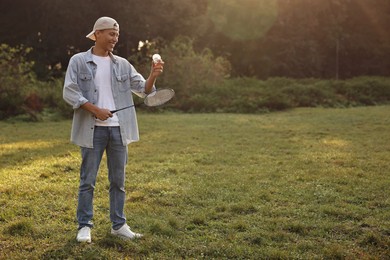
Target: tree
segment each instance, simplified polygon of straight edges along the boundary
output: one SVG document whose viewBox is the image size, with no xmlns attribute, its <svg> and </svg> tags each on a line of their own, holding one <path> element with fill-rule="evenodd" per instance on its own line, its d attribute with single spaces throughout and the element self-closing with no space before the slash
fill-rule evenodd
<svg viewBox="0 0 390 260">
<path fill-rule="evenodd" d="M 23 46 L 15 47 L 11 47 L 5 44 L 1 44 L 0 47 L 0 119 L 8 118 L 8 117 L 20 114 L 27 111 L 28 107 L 24 106 L 29 91 L 29 87 L 34 80 L 34 75 L 31 70 L 33 63 L 26 60 L 26 55 L 32 50 L 29 48 L 24 48 Z"/>
<path fill-rule="evenodd" d="M 35 61 L 35 70 L 40 78 L 61 74 L 66 67 L 71 55 L 92 46 L 92 42 L 84 37 L 90 31 L 97 18 L 101 16 L 112 16 L 119 22 L 121 29 L 120 40 L 116 48 L 116 53 L 126 58 L 138 52 L 138 45 L 141 40 L 168 44 L 180 35 L 187 36 L 194 39 L 194 50 L 210 49 L 216 56 L 227 56 L 232 66 L 234 76 L 255 76 L 261 78 L 277 76 L 297 77 L 346 78 L 363 74 L 370 75 L 390 75 L 390 36 L 387 32 L 390 22 L 390 0 L 323 0 L 319 1 L 307 0 L 166 0 L 162 1 L 150 0 L 118 0 L 109 4 L 101 0 L 55 0 L 1 0 L 0 5 L 1 10 L 5 10 L 0 17 L 0 38 L 2 42 L 14 46 L 21 44 L 34 48 L 29 56 Z M 161 44 L 159 50 L 165 47 Z"/>
</svg>

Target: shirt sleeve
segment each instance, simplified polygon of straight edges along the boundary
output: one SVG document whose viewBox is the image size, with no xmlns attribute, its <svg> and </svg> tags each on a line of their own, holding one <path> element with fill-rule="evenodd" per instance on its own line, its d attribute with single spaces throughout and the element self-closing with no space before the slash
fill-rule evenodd
<svg viewBox="0 0 390 260">
<path fill-rule="evenodd" d="M 130 83 L 131 91 L 136 95 L 142 98 L 144 98 L 148 95 L 145 92 L 145 83 L 146 81 L 142 75 L 136 71 L 136 69 L 130 63 Z M 153 93 L 156 89 L 154 85 L 153 86 L 152 91 Z"/>
<path fill-rule="evenodd" d="M 74 59 L 75 58 L 71 58 L 66 72 L 63 91 L 63 99 L 75 109 L 79 108 L 82 105 L 88 102 L 88 101 L 83 95 L 77 82 L 77 64 Z"/>
</svg>

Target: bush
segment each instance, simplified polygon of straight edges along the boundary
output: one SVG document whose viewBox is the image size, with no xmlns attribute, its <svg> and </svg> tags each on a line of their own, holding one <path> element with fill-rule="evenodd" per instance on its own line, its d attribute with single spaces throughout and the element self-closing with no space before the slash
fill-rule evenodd
<svg viewBox="0 0 390 260">
<path fill-rule="evenodd" d="M 271 111 L 276 111 L 299 107 L 342 107 L 390 104 L 390 78 L 378 77 L 359 77 L 346 80 L 296 79 L 279 77 L 262 80 L 247 77 L 237 78 L 229 78 L 230 64 L 224 57 L 215 57 L 210 50 L 206 49 L 200 52 L 196 52 L 193 47 L 193 42 L 190 38 L 179 37 L 159 51 L 166 62 L 166 69 L 157 82 L 158 88 L 173 88 L 176 92 L 176 98 L 166 105 L 163 109 L 171 108 L 186 112 L 261 113 Z M 33 62 L 27 61 L 26 56 L 31 49 L 22 46 L 13 48 L 3 44 L 0 47 L 0 120 L 6 118 L 23 114 L 34 120 L 71 118 L 73 111 L 62 98 L 63 78 L 44 81 L 38 81 L 32 70 Z M 132 57 L 136 62 L 135 66 L 145 77 L 150 71 L 150 56 L 157 47 L 150 43 L 147 50 Z M 159 111 L 159 109 L 148 109 L 148 111 Z"/>
<path fill-rule="evenodd" d="M 34 62 L 27 60 L 26 56 L 30 53 L 32 49 L 23 46 L 11 47 L 5 44 L 0 44 L 0 120 L 6 119 L 12 117 L 19 116 L 24 119 L 35 121 L 42 120 L 42 114 L 49 114 L 54 115 L 59 118 L 70 118 L 73 112 L 65 102 L 62 97 L 63 79 L 58 79 L 46 81 L 38 81 L 33 70 Z"/>
<path fill-rule="evenodd" d="M 50 112 L 53 116 L 58 118 L 56 119 L 67 118 L 72 118 L 73 113 L 73 109 L 63 100 L 63 89 L 64 79 L 57 79 L 44 82 L 40 82 L 37 90 L 45 106 L 46 112 Z"/>
<path fill-rule="evenodd" d="M 206 87 L 194 89 L 195 93 L 182 99 L 178 99 L 178 107 L 187 112 L 221 112 L 244 113 L 262 113 L 262 112 L 283 110 L 296 107 L 345 107 L 366 105 L 390 104 L 390 79 L 377 77 L 361 77 L 342 81 L 311 79 L 302 79 L 274 78 L 264 81 L 253 78 L 247 78 L 243 78 L 225 79 L 224 82 L 212 84 Z"/>
<path fill-rule="evenodd" d="M 174 48 L 180 48 L 174 45 L 170 48 L 168 48 L 163 52 L 167 52 L 167 64 L 169 64 L 169 70 L 161 79 L 161 84 L 175 89 L 178 92 L 179 96 L 187 97 L 202 90 L 207 89 L 210 85 L 214 85 L 222 82 L 225 78 L 229 76 L 230 68 L 230 64 L 222 57 L 214 58 L 213 54 L 207 49 L 199 54 L 190 51 L 183 53 Z M 185 46 L 190 43 L 181 43 Z M 184 54 L 185 56 L 180 56 Z"/>
<path fill-rule="evenodd" d="M 293 107 L 294 106 L 292 103 L 291 99 L 284 93 L 275 92 L 271 92 L 263 98 L 260 108 L 261 106 L 262 110 L 259 111 L 274 111 L 285 110 Z"/>
<path fill-rule="evenodd" d="M 358 77 L 346 81 L 342 84 L 335 84 L 334 88 L 336 93 L 345 97 L 346 101 L 351 105 L 369 105 L 384 104 L 389 103 L 390 99 L 390 79 L 382 77 Z"/>
<path fill-rule="evenodd" d="M 32 90 L 35 80 L 35 76 L 32 70 L 33 62 L 27 61 L 26 56 L 31 50 L 31 48 L 26 48 L 22 46 L 15 47 L 13 48 L 5 44 L 1 44 L 0 47 L 0 119 L 4 119 L 13 116 L 26 113 L 33 115 L 42 108 L 39 98 Z"/>
<path fill-rule="evenodd" d="M 203 96 L 202 92 L 207 92 L 211 91 L 210 87 L 220 83 L 230 76 L 231 66 L 227 59 L 223 57 L 214 57 L 213 53 L 208 49 L 204 49 L 200 52 L 196 52 L 193 47 L 193 40 L 187 37 L 180 36 L 164 47 L 159 52 L 166 63 L 164 73 L 158 78 L 157 86 L 161 88 L 171 88 L 175 90 L 176 94 L 176 102 L 172 105 L 177 109 L 188 111 L 200 111 L 204 108 L 208 111 L 213 108 L 205 108 L 204 104 L 210 104 L 210 101 L 205 100 L 198 104 L 199 100 L 199 95 Z M 150 59 L 141 59 L 139 54 L 129 57 L 134 64 L 138 71 L 144 75 L 148 75 L 150 71 Z M 144 45 L 149 50 L 143 51 L 146 56 L 150 56 L 155 52 L 157 47 L 154 44 Z M 209 97 L 204 99 L 210 99 Z"/>
<path fill-rule="evenodd" d="M 281 92 L 290 98 L 293 107 L 308 107 L 327 106 L 331 105 L 333 97 L 332 92 L 327 88 L 320 86 L 323 84 L 305 85 L 298 83 L 281 89 Z"/>
<path fill-rule="evenodd" d="M 158 41 L 147 43 L 141 51 L 131 58 L 135 62 L 135 66 L 144 76 L 150 72 L 150 58 L 153 53 L 159 52 L 166 63 L 164 72 L 158 80 L 157 87 L 172 88 L 176 91 L 176 98 L 168 104 L 168 107 L 187 112 L 218 112 L 241 113 L 261 113 L 267 111 L 275 111 L 298 107 L 344 107 L 366 105 L 387 104 L 390 100 L 390 79 L 379 77 L 362 77 L 346 80 L 325 80 L 312 78 L 298 79 L 279 77 L 262 80 L 247 77 L 237 78 L 229 78 L 230 70 L 230 63 L 224 57 L 215 57 L 210 50 L 206 49 L 200 52 L 194 51 L 192 39 L 185 37 L 178 37 L 174 41 L 157 51 L 157 45 L 164 46 L 164 44 Z"/>
</svg>

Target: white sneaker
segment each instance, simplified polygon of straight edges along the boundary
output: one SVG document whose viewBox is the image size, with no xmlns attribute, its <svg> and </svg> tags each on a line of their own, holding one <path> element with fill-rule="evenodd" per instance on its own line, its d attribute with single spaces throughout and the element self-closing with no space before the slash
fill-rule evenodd
<svg viewBox="0 0 390 260">
<path fill-rule="evenodd" d="M 130 240 L 139 238 L 143 237 L 143 235 L 138 233 L 136 233 L 130 230 L 130 227 L 126 224 L 124 224 L 121 228 L 117 230 L 111 229 L 111 234 L 122 238 L 125 239 L 130 239 Z"/>
<path fill-rule="evenodd" d="M 78 242 L 84 242 L 91 243 L 91 228 L 87 226 L 85 226 L 78 231 L 77 238 L 76 238 Z"/>
</svg>

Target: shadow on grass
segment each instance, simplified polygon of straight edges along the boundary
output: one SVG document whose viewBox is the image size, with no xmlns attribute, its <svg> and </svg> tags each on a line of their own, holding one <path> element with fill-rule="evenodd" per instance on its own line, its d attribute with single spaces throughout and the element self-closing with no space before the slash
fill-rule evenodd
<svg viewBox="0 0 390 260">
<path fill-rule="evenodd" d="M 29 148 L 15 148 L 9 151 L 2 154 L 0 160 L 0 164 L 3 169 L 10 167 L 14 167 L 17 161 L 18 166 L 27 165 L 36 160 L 43 159 L 49 157 L 63 157 L 66 152 L 70 149 L 67 143 L 59 143 L 48 146 L 42 147 L 37 146 Z"/>
<path fill-rule="evenodd" d="M 114 259 L 118 256 L 117 253 L 118 253 L 122 256 L 127 256 L 136 254 L 139 255 L 143 255 L 147 252 L 142 252 L 138 246 L 139 241 L 142 241 L 143 239 L 131 241 L 126 240 L 110 235 L 112 234 L 107 233 L 101 238 L 97 238 L 90 243 L 78 243 L 74 237 L 68 239 L 66 243 L 61 247 L 45 252 L 39 259 L 97 259 L 101 260 L 110 259 Z"/>
<path fill-rule="evenodd" d="M 50 157 L 61 157 L 61 155 L 66 154 L 69 150 L 78 149 L 69 142 L 70 126 L 69 121 L 63 121 L 65 122 L 28 124 L 22 123 L 12 124 L 0 122 L 0 125 L 3 131 L 0 134 L 0 167 L 3 169 L 11 167 L 29 165 L 33 161 Z"/>
<path fill-rule="evenodd" d="M 72 238 L 67 241 L 65 245 L 59 248 L 53 249 L 46 252 L 39 259 L 96 259 L 103 260 L 112 258 L 102 249 L 94 243 L 89 244 L 85 243 L 79 243 L 74 239 L 76 238 Z"/>
</svg>

